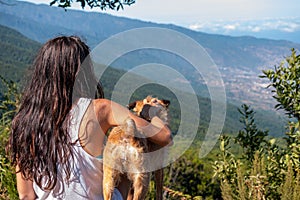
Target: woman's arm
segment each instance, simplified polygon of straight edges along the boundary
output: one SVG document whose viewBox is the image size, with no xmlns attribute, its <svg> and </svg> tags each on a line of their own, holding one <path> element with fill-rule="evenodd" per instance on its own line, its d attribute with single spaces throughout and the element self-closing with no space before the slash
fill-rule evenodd
<svg viewBox="0 0 300 200">
<path fill-rule="evenodd" d="M 153 142 L 159 145 L 164 146 L 171 144 L 172 142 L 171 132 L 167 125 L 166 125 L 157 117 L 153 117 L 150 123 L 143 119 L 137 116 L 132 113 L 126 108 L 112 101 L 104 99 L 98 99 L 94 101 L 95 110 L 98 120 L 103 130 L 107 130 L 108 128 L 122 124 L 128 117 L 132 118 L 135 122 L 137 127 L 142 130 L 145 135 Z"/>
<path fill-rule="evenodd" d="M 20 200 L 31 200 L 36 199 L 36 195 L 33 188 L 33 182 L 29 180 L 25 180 L 19 171 L 19 167 L 17 165 L 16 170 L 17 188 Z"/>
</svg>

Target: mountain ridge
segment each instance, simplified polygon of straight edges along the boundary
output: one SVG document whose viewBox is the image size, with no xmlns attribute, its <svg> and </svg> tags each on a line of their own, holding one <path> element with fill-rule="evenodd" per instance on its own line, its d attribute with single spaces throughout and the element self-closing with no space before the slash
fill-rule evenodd
<svg viewBox="0 0 300 200">
<path fill-rule="evenodd" d="M 40 45 L 38 42 L 29 39 L 22 35 L 21 33 L 17 32 L 13 29 L 0 25 L 0 34 L 1 36 L 0 45 L 2 49 L 0 53 L 0 71 L 1 75 L 10 79 L 14 81 L 21 81 L 23 75 L 27 69 L 32 63 L 35 55 Z"/>
<path fill-rule="evenodd" d="M 289 45 L 289 49 L 293 47 L 300 50 L 300 45 L 289 41 L 281 40 L 273 40 L 262 38 L 257 38 L 249 36 L 237 36 L 237 37 L 214 34 L 210 34 L 196 31 L 171 24 L 163 24 L 151 22 L 146 22 L 136 19 L 131 19 L 123 17 L 119 17 L 104 13 L 91 12 L 87 12 L 76 10 L 70 10 L 64 11 L 64 9 L 56 7 L 51 7 L 44 4 L 40 4 L 38 5 L 27 2 L 16 1 L 15 6 L 7 6 L 5 5 L 0 8 L 1 15 L 0 24 L 16 29 L 26 36 L 42 43 L 55 36 L 62 34 L 77 34 L 87 39 L 88 44 L 93 48 L 99 43 L 110 36 L 133 28 L 150 27 L 160 27 L 167 28 L 178 31 L 187 35 L 194 39 L 208 51 L 219 66 L 231 66 L 248 67 L 252 64 L 249 62 L 245 62 L 240 65 L 238 61 L 234 62 L 232 56 L 224 58 L 223 54 L 227 51 L 220 51 L 220 46 L 228 46 L 228 49 L 238 50 L 242 52 L 244 51 L 242 47 L 252 45 L 260 45 L 260 49 L 265 45 L 273 44 L 272 47 L 285 46 Z M 247 53 L 254 61 L 256 65 L 264 62 L 256 61 L 257 59 L 248 52 Z M 24 21 L 29 30 L 24 30 L 25 28 L 21 25 Z M 281 55 L 286 56 L 284 51 L 280 51 Z M 37 31 L 33 26 L 33 24 L 38 27 Z M 17 17 L 17 20 L 13 21 L 13 17 Z M 30 12 L 30 10 L 35 10 L 35 12 Z M 241 48 L 236 48 L 238 44 Z M 246 56 L 243 55 L 244 61 Z M 9 14 L 9 18 L 5 15 Z M 45 31 L 40 33 L 43 29 Z"/>
<path fill-rule="evenodd" d="M 0 24 L 13 28 L 19 31 L 26 36 L 42 43 L 51 38 L 60 35 L 77 35 L 85 39 L 91 48 L 91 49 L 104 40 L 117 33 L 135 28 L 148 27 L 160 27 L 178 31 L 192 38 L 202 46 L 213 59 L 219 69 L 225 84 L 228 100 L 237 104 L 248 103 L 257 107 L 265 109 L 270 109 L 274 107 L 275 103 L 268 91 L 262 87 L 266 83 L 258 78 L 262 69 L 269 68 L 279 64 L 286 56 L 290 55 L 290 48 L 300 49 L 300 44 L 281 40 L 273 40 L 244 36 L 236 37 L 198 32 L 171 24 L 161 24 L 150 22 L 145 22 L 140 20 L 114 16 L 107 14 L 74 10 L 69 10 L 65 11 L 61 8 L 48 6 L 42 4 L 38 5 L 26 2 L 15 1 L 15 6 L 8 6 L 4 5 L 0 7 Z M 198 93 L 205 96 L 209 95 L 207 91 L 203 88 L 203 80 L 193 76 L 193 73 L 185 62 L 171 57 L 166 59 L 159 53 L 146 52 L 139 55 L 135 55 L 121 63 L 116 63 L 115 67 L 128 70 L 130 66 L 136 66 L 151 59 L 151 62 L 162 63 L 180 71 L 191 83 Z M 256 99 L 261 96 L 265 98 Z M 148 55 L 148 60 L 144 57 Z"/>
<path fill-rule="evenodd" d="M 7 80 L 11 80 L 19 82 L 22 84 L 24 80 L 24 76 L 29 77 L 28 68 L 31 66 L 33 59 L 41 45 L 41 44 L 31 40 L 22 35 L 18 32 L 10 28 L 0 25 L 0 32 L 1 44 L 6 43 L 8 48 L 2 49 L 0 56 L 0 70 L 3 77 Z M 180 111 L 181 107 L 178 101 L 172 92 L 162 86 L 155 84 L 146 84 L 138 89 L 132 94 L 131 101 L 143 98 L 147 95 L 151 94 L 161 98 L 170 98 L 171 102 L 172 102 L 170 106 L 172 120 L 172 124 L 173 131 L 175 131 L 180 121 Z M 258 110 L 256 117 L 258 122 L 258 126 L 264 129 L 268 128 L 272 136 L 281 136 L 284 130 L 284 120 L 270 111 L 266 112 L 262 112 Z M 127 94 L 115 88 L 115 86 L 120 78 L 127 72 L 123 70 L 111 68 L 107 68 L 101 79 L 102 84 L 104 89 L 105 97 L 111 99 L 112 95 L 112 92 L 117 93 L 124 99 Z M 210 117 L 211 102 L 209 98 L 198 97 L 200 113 L 199 133 L 197 137 L 199 140 L 203 136 L 203 132 L 207 129 Z M 227 103 L 227 108 L 225 124 L 223 131 L 227 133 L 235 133 L 242 127 L 241 124 L 237 124 L 239 117 L 239 113 L 235 105 Z M 142 79 L 144 78 L 133 74 L 129 74 L 135 79 Z M 14 62 L 16 54 L 20 59 L 18 63 Z M 0 82 L 0 97 L 1 99 L 2 88 Z M 5 64 L 10 64 L 10 67 L 6 69 Z M 20 52 L 20 44 L 22 48 Z M 188 116 L 192 118 L 196 116 Z M 28 49 L 29 51 L 23 50 Z"/>
</svg>

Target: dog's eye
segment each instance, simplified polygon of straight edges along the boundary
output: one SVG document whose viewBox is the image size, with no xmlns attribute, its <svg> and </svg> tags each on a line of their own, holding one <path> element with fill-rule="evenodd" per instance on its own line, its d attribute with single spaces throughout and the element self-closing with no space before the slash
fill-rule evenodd
<svg viewBox="0 0 300 200">
<path fill-rule="evenodd" d="M 151 102 L 153 103 L 157 103 L 157 100 L 155 99 Z"/>
</svg>

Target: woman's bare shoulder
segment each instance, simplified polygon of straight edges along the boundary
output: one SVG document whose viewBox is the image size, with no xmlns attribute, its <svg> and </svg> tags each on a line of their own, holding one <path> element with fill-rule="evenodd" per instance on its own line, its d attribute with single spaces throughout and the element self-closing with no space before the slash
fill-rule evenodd
<svg viewBox="0 0 300 200">
<path fill-rule="evenodd" d="M 99 113 L 103 113 L 105 111 L 107 112 L 111 104 L 111 101 L 107 99 L 95 99 L 92 101 L 94 108 L 95 112 L 97 113 L 101 112 Z"/>
</svg>

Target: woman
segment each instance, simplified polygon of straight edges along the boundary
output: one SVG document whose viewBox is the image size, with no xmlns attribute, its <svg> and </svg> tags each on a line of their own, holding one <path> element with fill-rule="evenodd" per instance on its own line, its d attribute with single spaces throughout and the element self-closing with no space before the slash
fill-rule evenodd
<svg viewBox="0 0 300 200">
<path fill-rule="evenodd" d="M 34 70 L 31 79 L 24 91 L 19 109 L 12 123 L 12 128 L 8 148 L 8 152 L 13 163 L 16 167 L 17 177 L 17 187 L 20 199 L 102 199 L 102 161 L 103 143 L 105 135 L 110 128 L 122 124 L 126 118 L 131 117 L 140 129 L 154 142 L 163 146 L 171 143 L 171 132 L 158 117 L 154 117 L 150 123 L 132 114 L 123 106 L 103 98 L 103 92 L 101 87 L 93 76 L 93 70 L 90 58 L 88 46 L 77 37 L 67 37 L 63 36 L 52 39 L 42 46 L 34 62 Z M 126 198 L 128 186 L 124 180 L 114 192 L 115 199 Z"/>
</svg>

